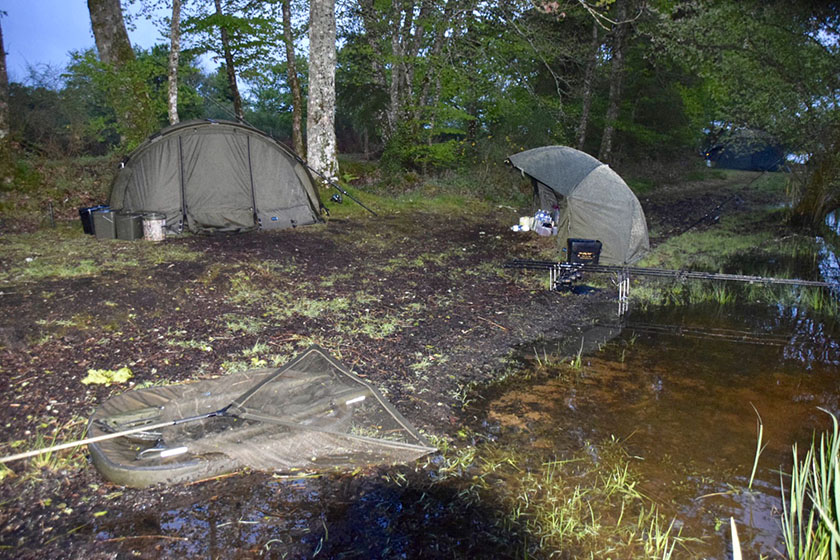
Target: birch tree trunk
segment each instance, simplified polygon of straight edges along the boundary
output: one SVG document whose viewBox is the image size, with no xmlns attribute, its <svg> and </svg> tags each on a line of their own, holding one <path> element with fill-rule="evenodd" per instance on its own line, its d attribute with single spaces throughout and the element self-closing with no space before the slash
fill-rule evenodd
<svg viewBox="0 0 840 560">
<path fill-rule="evenodd" d="M 396 129 L 399 120 L 400 106 L 400 85 L 402 82 L 403 58 L 404 60 L 401 38 L 402 17 L 401 8 L 401 2 L 394 0 L 392 9 L 390 34 L 391 36 L 391 72 L 389 88 L 389 104 L 386 112 L 387 126 L 385 135 L 386 139 L 393 135 Z"/>
<path fill-rule="evenodd" d="M 610 83 L 608 107 L 605 117 L 605 124 L 598 159 L 608 164 L 612 158 L 613 138 L 622 100 L 622 92 L 624 69 L 624 50 L 630 24 L 626 22 L 626 0 L 618 0 L 617 5 L 617 19 L 618 23 L 614 31 L 610 75 Z"/>
<path fill-rule="evenodd" d="M 302 157 L 306 157 L 302 128 L 302 110 L 303 106 L 300 82 L 297 71 L 291 20 L 291 0 L 282 0 L 283 37 L 285 45 L 287 64 L 287 77 L 292 96 L 292 140 L 294 151 Z"/>
<path fill-rule="evenodd" d="M 241 96 L 238 88 L 234 63 L 227 29 L 224 25 L 220 25 L 220 31 L 227 76 L 232 98 L 235 117 L 240 122 L 244 121 L 244 115 Z M 215 4 L 215 12 L 217 16 L 222 16 L 221 0 L 214 0 Z"/>
<path fill-rule="evenodd" d="M 576 134 L 576 145 L 577 149 L 583 151 L 585 144 L 591 108 L 593 89 L 593 84 L 597 62 L 597 57 L 600 46 L 599 35 L 598 30 L 599 26 L 597 21 L 593 19 L 592 26 L 592 36 L 590 46 L 590 50 L 585 73 L 583 87 L 583 95 L 581 115 Z"/>
<path fill-rule="evenodd" d="M 178 106 L 178 69 L 180 54 L 180 22 L 181 0 L 172 0 L 172 12 L 170 32 L 170 48 L 169 61 L 168 84 L 168 113 L 170 126 L 179 123 Z"/>
<path fill-rule="evenodd" d="M 309 97 L 307 119 L 307 151 L 309 164 L 330 181 L 336 181 L 338 171 L 335 126 L 335 112 L 336 96 L 335 92 L 336 48 L 336 25 L 334 0 L 310 0 L 310 28 L 309 32 L 310 54 L 309 79 Z"/>
</svg>

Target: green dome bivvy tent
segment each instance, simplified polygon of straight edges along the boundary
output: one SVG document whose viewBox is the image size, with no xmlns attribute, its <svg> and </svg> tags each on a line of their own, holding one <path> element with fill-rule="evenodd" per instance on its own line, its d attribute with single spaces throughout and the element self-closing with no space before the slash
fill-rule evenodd
<svg viewBox="0 0 840 560">
<path fill-rule="evenodd" d="M 160 213 L 166 215 L 166 229 L 171 232 L 243 231 L 253 229 L 281 229 L 320 222 L 323 205 L 318 196 L 315 181 L 304 164 L 290 149 L 258 130 L 236 122 L 203 120 L 180 123 L 167 128 L 147 139 L 125 159 L 112 187 L 110 202 L 111 210 L 135 213 Z"/>
<path fill-rule="evenodd" d="M 564 242 L 570 238 L 599 240 L 602 244 L 600 263 L 618 265 L 630 264 L 640 259 L 649 248 L 648 233 L 644 213 L 637 198 L 618 174 L 597 159 L 581 151 L 566 146 L 546 146 L 525 151 L 510 156 L 507 161 L 515 168 L 533 181 L 535 202 L 540 208 L 550 213 L 555 210 L 559 211 L 558 234 Z"/>
</svg>

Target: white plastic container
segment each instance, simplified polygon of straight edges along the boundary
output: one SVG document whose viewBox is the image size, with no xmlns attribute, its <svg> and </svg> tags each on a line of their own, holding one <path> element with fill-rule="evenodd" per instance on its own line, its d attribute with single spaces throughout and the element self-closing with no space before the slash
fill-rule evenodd
<svg viewBox="0 0 840 560">
<path fill-rule="evenodd" d="M 155 242 L 165 241 L 165 230 L 166 218 L 164 214 L 158 213 L 148 213 L 143 215 L 143 235 L 145 240 Z"/>
</svg>

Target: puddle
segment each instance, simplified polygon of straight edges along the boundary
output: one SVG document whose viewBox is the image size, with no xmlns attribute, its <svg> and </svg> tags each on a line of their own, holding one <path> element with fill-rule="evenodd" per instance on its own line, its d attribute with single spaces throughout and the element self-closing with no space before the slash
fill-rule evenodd
<svg viewBox="0 0 840 560">
<path fill-rule="evenodd" d="M 361 558 L 514 557 L 523 547 L 516 536 L 498 525 L 497 509 L 491 501 L 479 504 L 465 497 L 458 485 L 440 484 L 431 487 L 425 473 L 391 468 L 365 474 L 328 476 L 295 480 L 278 480 L 267 474 L 255 473 L 204 483 L 164 503 L 103 517 L 92 530 L 102 552 L 120 556 L 160 557 L 162 551 L 171 556 L 218 558 Z"/>
<path fill-rule="evenodd" d="M 614 436 L 620 440 L 631 457 L 632 468 L 641 475 L 640 489 L 682 528 L 682 536 L 701 538 L 703 542 L 690 544 L 691 557 L 729 558 L 729 516 L 736 518 L 742 545 L 748 556 L 775 555 L 784 550 L 779 519 L 781 508 L 780 471 L 790 472 L 792 443 L 808 448 L 813 432 L 830 428 L 830 417 L 818 408 L 840 414 L 840 347 L 836 331 L 795 308 L 760 306 L 698 306 L 674 307 L 630 315 L 621 335 L 583 358 L 569 381 L 570 365 L 557 366 L 558 378 L 519 388 L 499 396 L 489 406 L 488 421 L 501 427 L 503 445 L 524 447 L 528 445 L 563 456 Z M 751 491 L 748 487 L 757 443 L 757 410 L 763 421 L 764 445 Z"/>
</svg>

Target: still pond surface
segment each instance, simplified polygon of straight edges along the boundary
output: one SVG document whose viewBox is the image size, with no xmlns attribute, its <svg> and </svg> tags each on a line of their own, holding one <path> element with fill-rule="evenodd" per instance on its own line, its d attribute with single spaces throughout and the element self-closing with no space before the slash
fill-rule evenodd
<svg viewBox="0 0 840 560">
<path fill-rule="evenodd" d="M 695 305 L 660 309 L 628 316 L 620 335 L 582 358 L 574 383 L 557 379 L 509 392 L 497 398 L 490 407 L 490 419 L 523 430 L 509 445 L 524 445 L 525 440 L 556 451 L 578 449 L 613 436 L 622 441 L 631 458 L 632 469 L 641 474 L 640 488 L 667 516 L 675 518 L 683 536 L 702 539 L 687 545 L 689 557 L 730 558 L 729 517 L 736 519 L 744 552 L 779 557 L 784 550 L 780 527 L 781 499 L 780 474 L 791 470 L 793 444 L 807 448 L 815 431 L 819 433 L 831 427 L 831 418 L 821 409 L 840 414 L 840 347 L 837 329 L 792 307 Z M 751 490 L 749 484 L 758 442 L 757 418 L 763 422 L 763 448 Z"/>
</svg>

